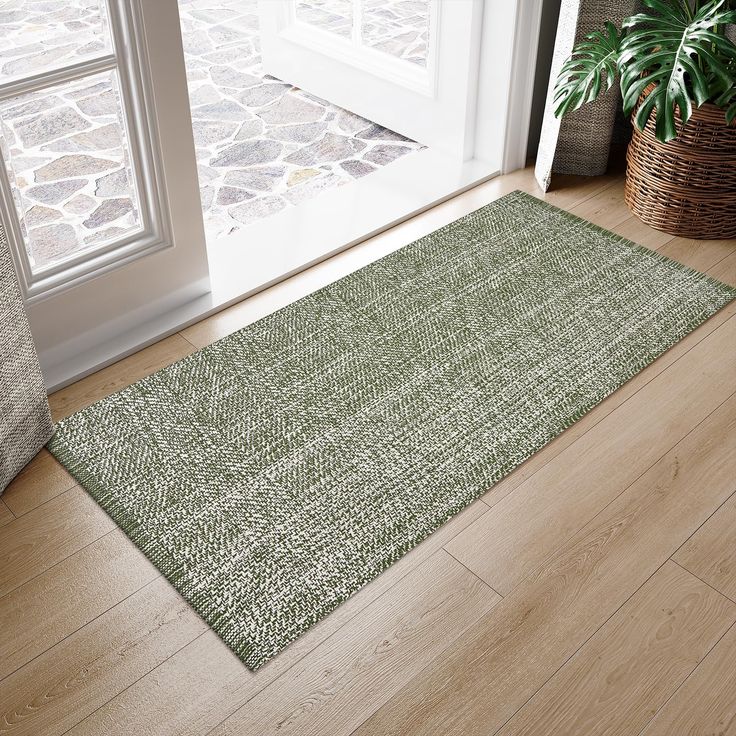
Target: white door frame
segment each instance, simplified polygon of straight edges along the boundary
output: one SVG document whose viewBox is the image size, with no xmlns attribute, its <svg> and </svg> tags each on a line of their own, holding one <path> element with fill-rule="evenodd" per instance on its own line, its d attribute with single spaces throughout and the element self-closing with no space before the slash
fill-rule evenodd
<svg viewBox="0 0 736 736">
<path fill-rule="evenodd" d="M 348 216 L 341 217 L 332 243 L 312 253 L 309 244 L 280 270 L 255 266 L 248 251 L 258 242 L 271 243 L 274 227 L 290 228 L 303 234 L 311 222 L 322 222 L 333 212 L 364 211 L 372 180 L 384 189 L 383 202 L 391 200 L 390 168 L 398 172 L 396 191 L 406 192 L 409 186 L 401 186 L 404 158 L 348 186 L 325 192 L 304 208 L 291 208 L 239 231 L 246 248 L 210 248 L 211 292 L 202 281 L 197 289 L 184 277 L 181 291 L 161 295 L 157 302 L 141 304 L 137 310 L 120 312 L 119 324 L 108 323 L 108 330 L 89 330 L 42 354 L 48 388 L 54 390 L 254 294 L 376 234 L 451 196 L 495 175 L 524 167 L 542 0 L 485 0 L 474 137 L 473 158 L 466 162 L 430 161 L 430 151 L 411 154 L 417 157 L 427 153 L 426 169 L 435 172 L 434 180 L 447 176 L 450 180 L 444 193 L 427 177 L 421 195 L 373 225 L 362 217 L 358 233 Z M 173 56 L 155 41 L 147 45 L 151 72 L 156 77 L 154 103 L 158 129 L 166 132 L 161 141 L 161 154 L 175 170 L 177 155 L 186 161 L 193 152 L 188 99 L 181 94 L 185 78 L 180 38 Z M 147 27 L 172 36 L 172 22 L 178 31 L 177 0 L 133 1 L 142 3 Z M 178 231 L 189 229 L 202 230 L 197 191 L 187 206 L 171 207 L 172 226 Z M 31 306 L 32 323 L 42 342 L 49 341 L 47 325 L 53 334 L 55 317 L 43 310 L 43 303 Z M 69 304 L 63 309 L 73 325 L 85 323 L 85 310 L 93 309 L 93 304 Z M 497 66 L 488 50 L 492 43 L 506 52 L 509 63 Z M 506 111 L 505 116 L 494 116 L 494 125 L 488 125 L 487 111 L 501 104 Z M 196 189 L 196 178 L 181 168 L 183 178 Z M 146 278 L 145 268 L 139 268 L 131 284 Z M 99 283 L 101 298 L 105 292 L 105 276 L 92 283 Z M 69 352 L 70 346 L 78 350 L 76 359 Z M 148 257 L 133 265 L 145 266 Z M 447 166 L 437 175 L 438 166 Z"/>
<path fill-rule="evenodd" d="M 47 386 L 54 386 L 99 366 L 98 357 L 116 354 L 141 324 L 176 309 L 210 291 L 209 272 L 197 176 L 177 0 L 108 0 L 115 53 L 2 87 L 5 98 L 98 71 L 118 68 L 121 89 L 126 86 L 126 126 L 141 212 L 142 229 L 111 244 L 32 273 L 15 207 L 3 174 L 1 218 L 8 236 Z"/>
</svg>

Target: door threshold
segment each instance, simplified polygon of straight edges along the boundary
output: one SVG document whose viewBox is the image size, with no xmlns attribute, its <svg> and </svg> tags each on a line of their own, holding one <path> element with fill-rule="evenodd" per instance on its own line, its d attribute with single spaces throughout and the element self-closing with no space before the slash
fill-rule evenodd
<svg viewBox="0 0 736 736">
<path fill-rule="evenodd" d="M 130 329 L 118 332 L 114 340 L 97 342 L 83 351 L 75 350 L 44 360 L 44 377 L 49 394 L 282 281 L 407 220 L 498 175 L 498 166 L 477 160 L 460 162 L 431 149 L 424 149 L 398 160 L 363 178 L 323 193 L 314 199 L 250 224 L 232 234 L 209 243 L 210 291 L 171 307 L 170 303 L 159 315 L 141 322 L 130 315 Z M 368 256 L 366 263 L 385 255 L 385 249 Z M 407 244 L 399 241 L 391 251 Z M 362 262 L 346 272 L 366 264 Z"/>
</svg>

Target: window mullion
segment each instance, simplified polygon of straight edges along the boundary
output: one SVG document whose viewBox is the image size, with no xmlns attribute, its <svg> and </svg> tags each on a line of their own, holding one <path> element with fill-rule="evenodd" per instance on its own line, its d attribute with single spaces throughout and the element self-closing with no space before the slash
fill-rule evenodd
<svg viewBox="0 0 736 736">
<path fill-rule="evenodd" d="M 97 58 L 84 61 L 52 71 L 45 71 L 38 74 L 6 83 L 0 84 L 0 100 L 12 98 L 31 92 L 42 90 L 62 83 L 74 81 L 96 73 L 108 71 L 117 67 L 117 60 L 115 54 L 109 54 Z"/>
</svg>

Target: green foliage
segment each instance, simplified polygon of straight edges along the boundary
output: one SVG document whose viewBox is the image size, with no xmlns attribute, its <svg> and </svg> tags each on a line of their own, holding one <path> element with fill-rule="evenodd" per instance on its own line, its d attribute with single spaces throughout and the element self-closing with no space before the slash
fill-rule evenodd
<svg viewBox="0 0 736 736">
<path fill-rule="evenodd" d="M 723 108 L 728 122 L 736 119 L 736 46 L 725 35 L 724 25 L 736 23 L 735 0 L 710 0 L 706 2 L 689 2 L 685 0 L 644 0 L 647 11 L 625 19 L 620 32 L 611 22 L 606 24 L 605 30 L 592 33 L 576 46 L 571 57 L 562 67 L 555 90 L 555 115 L 562 116 L 597 98 L 603 89 L 609 89 L 619 74 L 625 113 L 630 114 L 636 107 L 642 95 L 651 85 L 633 120 L 639 129 L 643 128 L 656 109 L 656 137 L 665 143 L 677 136 L 676 111 L 685 123 L 691 116 L 693 107 L 712 102 Z"/>
</svg>

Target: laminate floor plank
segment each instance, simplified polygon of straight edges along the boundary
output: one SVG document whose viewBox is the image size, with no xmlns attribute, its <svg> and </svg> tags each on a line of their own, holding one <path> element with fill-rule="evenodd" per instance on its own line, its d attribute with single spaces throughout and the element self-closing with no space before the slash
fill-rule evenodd
<svg viewBox="0 0 736 736">
<path fill-rule="evenodd" d="M 733 626 L 680 688 L 658 713 L 649 726 L 642 731 L 641 736 L 736 736 L 736 644 L 736 626 Z"/>
<path fill-rule="evenodd" d="M 736 602 L 736 495 L 734 495 L 673 555 L 673 559 L 680 565 L 732 600 Z"/>
<path fill-rule="evenodd" d="M 407 681 L 462 634 L 465 629 L 496 604 L 501 597 L 442 550 L 441 549 L 317 648 L 309 657 L 293 667 L 212 732 L 212 736 L 246 735 L 347 736 Z"/>
<path fill-rule="evenodd" d="M 574 534 L 729 396 L 736 391 L 736 318 L 731 318 L 605 418 L 494 506 L 491 511 L 454 538 L 447 548 L 451 554 L 504 596 L 548 555 Z"/>
<path fill-rule="evenodd" d="M 44 448 L 36 455 L 13 481 L 8 485 L 3 494 L 3 499 L 16 516 L 20 516 L 26 513 L 75 486 L 77 482 L 56 459 Z"/>
<path fill-rule="evenodd" d="M 599 736 L 637 736 L 656 712 L 685 680 L 736 620 L 736 605 L 669 560 L 644 584 L 499 732 L 499 736 L 556 736 L 562 734 L 595 734 Z"/>
<path fill-rule="evenodd" d="M 351 621 L 370 604 L 389 591 L 434 554 L 450 539 L 488 509 L 481 501 L 477 501 L 452 519 L 300 637 L 276 657 L 254 673 L 249 671 L 210 629 L 204 633 L 87 718 L 71 731 L 69 736 L 96 736 L 103 731 L 108 736 L 124 736 L 130 734 L 150 736 L 203 736 L 297 663 L 310 660 L 317 647 Z"/>
<path fill-rule="evenodd" d="M 177 651 L 182 646 L 206 629 L 206 625 L 163 578 L 158 578 L 134 595 L 125 600 L 4 679 L 0 691 L 0 733 L 8 733 L 14 736 L 59 736 Z"/>
<path fill-rule="evenodd" d="M 88 406 L 106 396 L 117 391 L 194 352 L 195 348 L 179 334 L 175 334 L 154 344 L 51 394 L 49 398 L 53 419 L 56 421 Z"/>
<path fill-rule="evenodd" d="M 158 571 L 126 537 L 122 531 L 116 529 L 0 598 L 0 687 L 2 679 L 37 656 L 53 646 L 159 576 Z"/>
<path fill-rule="evenodd" d="M 736 396 L 727 400 L 571 539 L 547 559 L 514 590 L 355 731 L 353 736 L 493 736 L 664 563 L 670 555 L 733 493 L 736 482 Z"/>
<path fill-rule="evenodd" d="M 698 240 L 676 237 L 657 251 L 692 268 L 705 272 L 709 272 L 728 256 L 736 252 L 736 240 Z"/>
<path fill-rule="evenodd" d="M 83 489 L 76 487 L 0 528 L 0 597 L 42 573 L 115 528 L 115 524 Z"/>
</svg>

